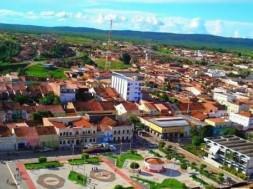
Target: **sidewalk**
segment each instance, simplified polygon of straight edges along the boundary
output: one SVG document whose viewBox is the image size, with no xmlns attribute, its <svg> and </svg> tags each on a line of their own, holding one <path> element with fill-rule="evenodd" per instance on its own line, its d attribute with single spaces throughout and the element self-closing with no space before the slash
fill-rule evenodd
<svg viewBox="0 0 253 189">
<path fill-rule="evenodd" d="M 21 174 L 21 178 L 23 178 L 20 180 L 24 180 L 27 187 L 26 188 L 28 187 L 30 189 L 36 189 L 36 188 L 27 171 L 26 170 L 26 169 L 23 163 L 19 162 L 17 162 L 16 165 L 19 170 L 20 174 Z"/>
<path fill-rule="evenodd" d="M 134 181 L 130 178 L 124 173 L 116 166 L 110 161 L 106 158 L 102 156 L 99 156 L 99 158 L 111 168 L 115 173 L 116 174 L 120 175 L 121 177 L 136 189 L 143 189 L 143 187 Z"/>
</svg>

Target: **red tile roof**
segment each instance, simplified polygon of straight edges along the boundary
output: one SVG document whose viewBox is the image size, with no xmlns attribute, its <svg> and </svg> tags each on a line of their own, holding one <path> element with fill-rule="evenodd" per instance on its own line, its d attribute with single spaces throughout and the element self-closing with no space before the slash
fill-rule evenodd
<svg viewBox="0 0 253 189">
<path fill-rule="evenodd" d="M 138 106 L 134 103 L 129 102 L 126 102 L 122 103 L 122 104 L 126 110 L 128 112 L 135 111 L 139 111 L 139 110 Z"/>
<path fill-rule="evenodd" d="M 147 163 L 155 165 L 160 165 L 164 164 L 164 161 L 160 160 L 162 159 L 154 158 L 148 158 L 146 161 Z"/>
<path fill-rule="evenodd" d="M 76 121 L 72 122 L 74 127 L 81 127 L 92 128 L 95 126 L 86 120 L 87 119 L 81 118 L 81 119 Z"/>
<path fill-rule="evenodd" d="M 239 114 L 245 117 L 252 118 L 253 118 L 253 114 L 252 114 L 249 112 L 240 112 Z"/>
<path fill-rule="evenodd" d="M 100 125 L 115 126 L 117 126 L 118 122 L 108 117 L 104 117 L 100 122 Z"/>
<path fill-rule="evenodd" d="M 155 106 L 151 103 L 144 103 L 145 107 L 146 107 L 150 110 L 157 110 Z"/>
<path fill-rule="evenodd" d="M 11 130 L 12 129 L 8 129 L 10 128 L 4 126 L 0 126 L 0 138 L 3 137 L 8 137 L 12 135 Z"/>
<path fill-rule="evenodd" d="M 54 126 L 42 126 L 40 127 L 35 127 L 38 134 L 39 135 L 53 135 L 57 134 Z"/>
<path fill-rule="evenodd" d="M 35 127 L 17 127 L 19 128 L 14 128 L 14 133 L 15 133 L 17 137 L 34 137 L 38 136 L 37 132 Z"/>
<path fill-rule="evenodd" d="M 50 121 L 55 127 L 61 129 L 65 129 L 66 127 L 62 122 L 52 121 Z"/>
</svg>

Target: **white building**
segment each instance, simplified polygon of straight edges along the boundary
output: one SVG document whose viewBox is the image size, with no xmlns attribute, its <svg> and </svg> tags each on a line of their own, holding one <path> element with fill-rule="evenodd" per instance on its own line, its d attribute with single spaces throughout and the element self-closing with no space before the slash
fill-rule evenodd
<svg viewBox="0 0 253 189">
<path fill-rule="evenodd" d="M 60 99 L 61 103 L 67 104 L 69 102 L 74 102 L 76 99 L 76 92 L 77 88 L 73 87 L 69 87 L 69 86 L 64 85 L 60 87 Z"/>
<path fill-rule="evenodd" d="M 252 150 L 253 143 L 244 139 L 240 138 L 236 136 L 223 136 L 221 137 L 216 137 L 204 138 L 208 152 L 208 158 L 217 162 L 221 164 L 227 163 L 230 167 L 232 167 L 238 171 L 240 171 L 245 174 L 250 176 L 253 175 L 253 148 Z"/>
<path fill-rule="evenodd" d="M 243 130 L 247 130 L 253 128 L 253 114 L 252 114 L 249 112 L 239 112 L 241 113 L 236 114 L 238 113 L 231 113 L 229 117 L 230 120 L 235 123 L 239 124 L 243 126 Z"/>
<path fill-rule="evenodd" d="M 223 105 L 227 105 L 229 101 L 230 102 L 231 102 L 237 98 L 235 96 L 231 94 L 225 93 L 214 92 L 213 97 L 213 99 Z"/>
<path fill-rule="evenodd" d="M 235 102 L 228 102 L 227 105 L 227 111 L 229 114 L 232 113 L 238 113 L 242 111 L 249 111 L 249 104 L 247 104 L 243 102 L 237 101 L 233 101 Z"/>
<path fill-rule="evenodd" d="M 138 76 L 137 73 L 131 72 L 113 72 L 112 74 L 111 83 L 111 87 L 115 89 L 126 101 L 140 101 L 142 97 L 141 90 L 141 81 L 140 81 Z"/>
<path fill-rule="evenodd" d="M 16 142 L 16 138 L 15 136 L 8 127 L 4 126 L 0 126 L 0 151 L 6 151 L 15 150 Z"/>
</svg>

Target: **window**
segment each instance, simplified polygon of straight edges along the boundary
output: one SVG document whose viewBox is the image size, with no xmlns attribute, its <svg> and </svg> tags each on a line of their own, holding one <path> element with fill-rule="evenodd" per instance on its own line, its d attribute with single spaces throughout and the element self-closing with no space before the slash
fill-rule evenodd
<svg viewBox="0 0 253 189">
<path fill-rule="evenodd" d="M 116 134 L 116 131 L 114 131 L 114 134 Z"/>
<path fill-rule="evenodd" d="M 72 135 L 72 132 L 70 132 L 70 135 Z"/>
<path fill-rule="evenodd" d="M 90 142 L 92 142 L 92 139 L 90 139 Z"/>
<path fill-rule="evenodd" d="M 120 130 L 119 129 L 118 134 L 120 134 Z"/>
<path fill-rule="evenodd" d="M 123 130 L 123 135 L 125 132 L 125 130 Z"/>
<path fill-rule="evenodd" d="M 127 95 L 129 95 L 129 92 L 127 92 Z"/>
<path fill-rule="evenodd" d="M 129 130 L 127 130 L 127 134 L 129 134 Z"/>
<path fill-rule="evenodd" d="M 88 134 L 90 134 L 90 131 L 88 129 Z"/>
<path fill-rule="evenodd" d="M 62 136 L 62 133 L 60 133 L 60 136 Z"/>
<path fill-rule="evenodd" d="M 94 129 L 93 133 L 95 134 L 96 132 Z"/>
<path fill-rule="evenodd" d="M 72 140 L 72 143 L 74 143 L 74 140 Z"/>
<path fill-rule="evenodd" d="M 95 142 L 95 138 L 93 138 L 93 142 Z"/>
<path fill-rule="evenodd" d="M 71 141 L 68 141 L 68 145 L 70 142 Z"/>
<path fill-rule="evenodd" d="M 60 141 L 60 144 L 62 144 L 62 141 Z"/>
</svg>

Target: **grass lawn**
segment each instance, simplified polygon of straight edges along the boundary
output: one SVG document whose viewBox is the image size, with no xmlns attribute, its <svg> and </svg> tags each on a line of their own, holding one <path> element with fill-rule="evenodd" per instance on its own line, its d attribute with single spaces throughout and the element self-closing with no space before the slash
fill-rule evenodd
<svg viewBox="0 0 253 189">
<path fill-rule="evenodd" d="M 117 157 L 117 161 L 116 166 L 120 168 L 122 168 L 126 159 L 135 160 L 144 160 L 144 158 L 139 154 L 137 154 L 128 152 L 126 153 L 125 153 Z"/>
<path fill-rule="evenodd" d="M 92 164 L 95 163 L 93 164 L 98 163 L 102 161 L 97 157 L 90 157 L 92 158 L 84 159 L 77 159 L 69 160 L 69 164 L 72 165 L 77 165 L 88 164 Z"/>
<path fill-rule="evenodd" d="M 79 184 L 83 186 L 86 185 L 87 181 L 87 176 L 84 175 L 76 172 L 74 171 L 70 171 L 68 178 L 70 180 L 74 182 L 75 183 Z"/>
<path fill-rule="evenodd" d="M 66 78 L 66 76 L 64 74 L 64 69 L 62 68 L 58 68 L 51 70 L 43 68 L 45 67 L 41 64 L 35 64 L 31 65 L 25 68 L 25 74 L 29 76 L 45 78 L 47 77 L 60 78 Z"/>
<path fill-rule="evenodd" d="M 30 170 L 34 169 L 49 168 L 59 167 L 63 165 L 59 162 L 57 161 L 51 161 L 53 162 L 38 163 L 31 163 L 25 164 L 26 169 Z"/>
<path fill-rule="evenodd" d="M 127 68 L 131 67 L 131 65 L 127 65 L 122 62 L 118 60 L 114 60 L 110 62 L 112 63 L 111 64 L 110 69 L 129 69 Z M 106 59 L 99 59 L 95 60 L 95 62 L 98 66 L 100 69 L 104 69 L 105 65 Z"/>
<path fill-rule="evenodd" d="M 92 39 L 84 37 L 85 36 L 80 37 L 82 36 L 70 36 L 64 35 L 66 36 L 61 36 L 59 37 L 60 41 L 74 44 L 80 44 L 84 45 L 89 44 L 92 40 Z"/>
<path fill-rule="evenodd" d="M 178 189 L 183 189 L 187 188 L 184 183 L 182 183 L 179 181 L 175 179 L 164 179 L 162 183 L 159 183 L 152 181 L 140 178 L 141 177 L 131 177 L 140 182 L 149 184 L 150 188 L 151 189 L 159 189 L 163 188 Z"/>
</svg>

